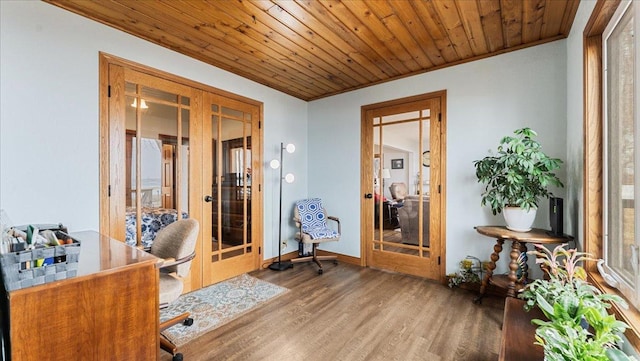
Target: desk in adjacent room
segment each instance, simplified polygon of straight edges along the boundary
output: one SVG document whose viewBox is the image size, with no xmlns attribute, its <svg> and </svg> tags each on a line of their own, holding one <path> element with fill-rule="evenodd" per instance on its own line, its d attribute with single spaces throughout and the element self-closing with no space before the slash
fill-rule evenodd
<svg viewBox="0 0 640 361">
<path fill-rule="evenodd" d="M 5 344 L 5 358 L 24 361 L 62 360 L 157 360 L 159 355 L 159 300 L 157 258 L 140 250 L 95 232 L 74 232 L 70 235 L 81 242 L 77 276 L 71 278 L 7 292 L 3 288 L 2 315 L 10 315 L 2 320 L 3 335 Z"/>
</svg>

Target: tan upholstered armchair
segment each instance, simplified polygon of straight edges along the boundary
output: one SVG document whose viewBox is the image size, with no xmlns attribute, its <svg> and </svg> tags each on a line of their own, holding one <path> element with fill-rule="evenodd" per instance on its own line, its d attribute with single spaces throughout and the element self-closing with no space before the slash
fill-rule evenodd
<svg viewBox="0 0 640 361">
<path fill-rule="evenodd" d="M 190 269 L 191 261 L 195 256 L 195 250 L 199 229 L 199 223 L 193 219 L 183 219 L 172 223 L 158 232 L 149 252 L 163 260 L 159 267 L 160 271 L 159 284 L 160 291 L 159 298 L 160 308 L 166 307 L 180 296 L 183 290 L 183 278 L 187 276 Z M 193 322 L 188 313 L 184 313 L 167 321 L 160 323 L 159 328 L 160 332 L 181 322 L 189 327 Z M 170 341 L 161 335 L 160 340 L 161 348 L 171 353 L 174 361 L 182 361 L 182 354 L 177 352 L 177 347 Z"/>
<path fill-rule="evenodd" d="M 403 201 L 408 194 L 408 190 L 406 184 L 401 182 L 395 182 L 391 184 L 389 188 L 391 196 L 395 202 L 399 202 L 399 203 L 403 202 Z"/>
<path fill-rule="evenodd" d="M 402 238 L 402 242 L 406 244 L 419 245 L 419 208 L 420 202 L 422 202 L 423 212 L 422 221 L 423 219 L 423 246 L 429 246 L 429 198 L 416 195 L 411 195 L 404 198 L 403 206 L 398 209 L 399 222 L 400 224 Z"/>
</svg>

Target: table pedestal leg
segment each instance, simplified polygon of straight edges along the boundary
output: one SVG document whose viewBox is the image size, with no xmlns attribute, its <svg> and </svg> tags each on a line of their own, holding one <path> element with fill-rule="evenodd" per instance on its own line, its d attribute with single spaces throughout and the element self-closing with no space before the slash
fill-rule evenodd
<svg viewBox="0 0 640 361">
<path fill-rule="evenodd" d="M 522 261 L 521 263 L 523 268 L 522 271 L 522 281 L 523 285 L 526 285 L 529 281 L 528 268 L 529 270 L 528 263 L 527 248 L 527 244 L 521 242 L 520 245 L 520 250 L 522 257 Z"/>
<path fill-rule="evenodd" d="M 496 243 L 494 246 L 494 251 L 491 255 L 491 260 L 488 265 L 487 271 L 482 281 L 480 289 L 480 294 L 474 299 L 473 303 L 480 303 L 482 299 L 486 292 L 486 288 L 493 273 L 496 267 L 496 263 L 499 259 L 499 255 L 503 248 L 504 239 L 497 239 Z"/>
<path fill-rule="evenodd" d="M 519 241 L 513 240 L 512 243 L 512 249 L 510 255 L 511 260 L 509 266 L 510 270 L 508 275 L 509 281 L 507 293 L 507 297 L 515 297 L 515 286 L 517 279 L 516 273 L 519 267 L 518 262 L 518 257 L 520 256 L 520 252 L 521 246 Z"/>
</svg>

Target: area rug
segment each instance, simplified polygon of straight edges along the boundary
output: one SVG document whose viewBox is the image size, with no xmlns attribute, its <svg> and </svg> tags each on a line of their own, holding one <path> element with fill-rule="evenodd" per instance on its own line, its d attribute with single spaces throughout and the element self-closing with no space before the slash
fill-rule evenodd
<svg viewBox="0 0 640 361">
<path fill-rule="evenodd" d="M 270 283 L 245 274 L 234 278 L 182 295 L 174 302 L 160 311 L 160 318 L 161 322 L 172 318 L 186 312 L 190 312 L 194 322 L 190 327 L 179 324 L 167 329 L 161 333 L 179 347 L 201 335 L 225 324 L 266 302 L 287 292 L 288 289 Z"/>
</svg>

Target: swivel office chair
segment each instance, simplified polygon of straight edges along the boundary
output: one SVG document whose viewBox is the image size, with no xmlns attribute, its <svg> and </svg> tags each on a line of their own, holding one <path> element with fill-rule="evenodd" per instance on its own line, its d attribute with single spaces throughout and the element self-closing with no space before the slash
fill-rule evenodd
<svg viewBox="0 0 640 361">
<path fill-rule="evenodd" d="M 150 253 L 164 260 L 160 267 L 159 285 L 160 291 L 159 298 L 160 308 L 165 308 L 179 297 L 183 290 L 183 278 L 187 276 L 190 269 L 191 261 L 195 256 L 195 249 L 199 228 L 198 222 L 193 219 L 183 219 L 172 223 L 158 232 L 151 246 Z M 182 354 L 177 352 L 177 346 L 162 335 L 162 331 L 181 322 L 189 327 L 193 322 L 189 313 L 184 313 L 160 324 L 159 329 L 161 333 L 160 342 L 161 348 L 173 354 L 173 361 L 179 361 L 183 359 Z"/>
<path fill-rule="evenodd" d="M 332 241 L 336 241 L 340 240 L 341 228 L 339 217 L 327 216 L 326 210 L 323 207 L 321 199 L 315 198 L 296 202 L 296 206 L 294 212 L 294 220 L 300 231 L 296 234 L 296 239 L 300 242 L 307 244 L 312 244 L 312 255 L 292 259 L 291 262 L 295 263 L 311 261 L 315 262 L 319 266 L 318 274 L 323 274 L 323 269 L 320 260 L 332 260 L 337 263 L 337 256 L 317 256 L 317 246 L 321 243 Z M 328 227 L 326 219 L 336 222 L 337 226 L 337 230 Z"/>
</svg>

